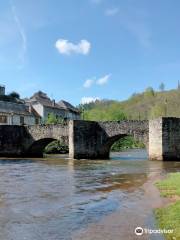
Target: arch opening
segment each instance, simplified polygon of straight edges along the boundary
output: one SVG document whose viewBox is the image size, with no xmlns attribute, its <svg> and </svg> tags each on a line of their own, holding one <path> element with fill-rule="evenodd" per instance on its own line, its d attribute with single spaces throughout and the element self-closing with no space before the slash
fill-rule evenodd
<svg viewBox="0 0 180 240">
<path fill-rule="evenodd" d="M 132 135 L 122 134 L 121 135 L 117 135 L 110 138 L 102 145 L 100 152 L 100 154 L 107 157 L 108 159 L 110 156 L 110 152 L 120 152 L 124 150 L 131 149 L 138 149 L 136 148 L 143 149 L 147 149 L 147 144 L 144 139 L 140 139 L 137 137 Z"/>
<path fill-rule="evenodd" d="M 33 142 L 31 146 L 29 148 L 26 154 L 27 156 L 36 157 L 43 157 L 44 150 L 48 144 L 49 144 L 54 141 L 56 141 L 56 139 L 50 138 L 43 138 L 45 139 L 41 139 Z"/>
<path fill-rule="evenodd" d="M 33 142 L 31 146 L 29 147 L 27 152 L 26 153 L 27 156 L 36 157 L 43 157 L 44 154 L 65 154 L 69 152 L 69 147 L 67 143 L 66 138 L 65 140 L 63 139 L 59 140 L 52 138 L 44 138 Z"/>
</svg>

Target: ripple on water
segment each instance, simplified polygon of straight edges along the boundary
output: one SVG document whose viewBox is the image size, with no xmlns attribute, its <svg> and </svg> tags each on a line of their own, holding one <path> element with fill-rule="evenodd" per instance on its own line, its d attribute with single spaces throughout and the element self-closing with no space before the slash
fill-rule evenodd
<svg viewBox="0 0 180 240">
<path fill-rule="evenodd" d="M 164 163 L 147 161 L 147 153 L 142 151 L 138 150 L 121 153 L 112 153 L 111 160 L 101 161 L 76 161 L 65 159 L 52 158 L 44 159 L 3 159 L 0 160 L 0 178 L 1 182 L 0 189 L 0 239 L 12 240 L 27 239 L 34 239 L 38 240 L 43 239 L 58 239 L 69 240 L 71 236 L 74 232 L 86 227 L 90 224 L 100 221 L 103 217 L 119 209 L 132 209 L 137 207 L 137 203 L 143 198 L 144 192 L 141 187 L 147 180 L 150 173 L 158 172 L 163 174 L 167 172 L 176 171 L 180 171 L 180 163 Z"/>
</svg>

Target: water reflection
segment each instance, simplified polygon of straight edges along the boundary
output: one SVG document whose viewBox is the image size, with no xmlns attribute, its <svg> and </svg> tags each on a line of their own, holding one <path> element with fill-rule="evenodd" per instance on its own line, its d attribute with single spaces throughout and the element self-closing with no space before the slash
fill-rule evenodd
<svg viewBox="0 0 180 240">
<path fill-rule="evenodd" d="M 148 180 L 148 175 L 154 172 L 158 172 L 161 174 L 180 170 L 180 162 L 152 162 L 147 160 L 147 153 L 144 151 L 129 151 L 122 153 L 112 153 L 111 160 L 101 161 L 79 161 L 67 159 L 67 155 L 61 158 L 55 157 L 44 159 L 0 159 L 0 178 L 1 182 L 0 189 L 0 239 L 12 240 L 27 239 L 34 239 L 38 240 L 43 239 L 57 239 L 70 240 L 73 232 L 99 220 L 106 215 L 117 209 L 121 209 L 122 205 L 130 206 L 132 202 L 144 195 L 141 186 Z"/>
</svg>

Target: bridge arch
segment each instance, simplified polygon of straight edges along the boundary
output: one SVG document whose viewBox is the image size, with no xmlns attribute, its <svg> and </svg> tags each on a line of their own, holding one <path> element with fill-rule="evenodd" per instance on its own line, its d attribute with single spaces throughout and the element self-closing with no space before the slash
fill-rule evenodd
<svg viewBox="0 0 180 240">
<path fill-rule="evenodd" d="M 136 140 L 143 142 L 148 147 L 148 134 L 149 130 L 148 121 L 128 121 L 110 122 L 76 121 L 71 121 L 69 127 L 69 143 L 70 157 L 80 159 L 78 158 L 101 159 L 109 159 L 110 149 L 114 142 L 126 136 L 132 136 Z"/>
<path fill-rule="evenodd" d="M 27 157 L 28 156 L 35 157 L 43 157 L 43 152 L 46 146 L 50 143 L 58 139 L 52 138 L 41 138 L 43 139 L 36 140 L 30 145 L 26 152 Z"/>
<path fill-rule="evenodd" d="M 142 142 L 145 146 L 148 151 L 148 148 L 147 143 L 145 139 L 140 139 L 132 134 L 119 134 L 108 138 L 107 139 L 99 148 L 99 154 L 104 158 L 108 159 L 110 155 L 111 149 L 113 145 L 113 144 L 122 139 L 126 137 L 132 137 L 135 141 L 140 142 Z"/>
</svg>

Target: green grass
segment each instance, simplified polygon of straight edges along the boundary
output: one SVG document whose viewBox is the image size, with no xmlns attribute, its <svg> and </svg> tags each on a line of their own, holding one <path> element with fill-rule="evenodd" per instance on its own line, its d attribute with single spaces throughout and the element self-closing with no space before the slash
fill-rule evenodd
<svg viewBox="0 0 180 240">
<path fill-rule="evenodd" d="M 167 179 L 157 182 L 156 185 L 159 189 L 161 193 L 161 196 L 167 197 L 171 197 L 175 195 L 178 196 L 180 196 L 180 173 L 172 173 L 168 175 Z"/>
<path fill-rule="evenodd" d="M 159 208 L 155 210 L 155 214 L 159 228 L 164 229 L 172 229 L 175 231 L 171 234 L 165 234 L 165 238 L 168 240 L 172 240 L 172 239 L 176 240 L 180 240 L 180 202 L 178 199 L 175 203 L 171 204 L 168 206 L 163 208 Z M 157 182 L 156 185 L 159 189 L 161 193 L 162 196 L 169 197 L 176 196 L 180 196 L 180 173 L 172 173 L 168 175 L 167 179 Z"/>
</svg>

